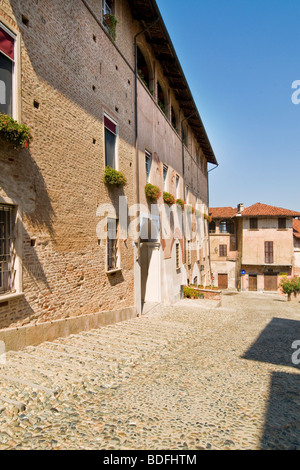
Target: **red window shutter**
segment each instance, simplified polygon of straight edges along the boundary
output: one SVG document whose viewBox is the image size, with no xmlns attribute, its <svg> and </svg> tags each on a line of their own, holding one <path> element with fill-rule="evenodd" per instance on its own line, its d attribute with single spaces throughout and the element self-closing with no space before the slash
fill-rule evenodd
<svg viewBox="0 0 300 470">
<path fill-rule="evenodd" d="M 14 60 L 14 39 L 5 31 L 0 27 L 0 51 L 7 55 L 7 56 L 13 60 Z"/>
<path fill-rule="evenodd" d="M 117 127 L 115 123 L 114 123 L 109 119 L 105 116 L 104 117 L 104 126 L 114 134 L 116 135 L 117 133 Z"/>
</svg>

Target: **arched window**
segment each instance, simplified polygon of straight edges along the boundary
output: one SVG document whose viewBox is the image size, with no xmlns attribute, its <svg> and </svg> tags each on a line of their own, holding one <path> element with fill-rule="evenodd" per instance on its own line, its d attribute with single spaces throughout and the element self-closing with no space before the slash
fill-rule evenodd
<svg viewBox="0 0 300 470">
<path fill-rule="evenodd" d="M 137 64 L 138 74 L 141 79 L 148 89 L 150 90 L 150 76 L 149 69 L 146 62 L 145 58 L 139 47 L 137 47 Z"/>
</svg>

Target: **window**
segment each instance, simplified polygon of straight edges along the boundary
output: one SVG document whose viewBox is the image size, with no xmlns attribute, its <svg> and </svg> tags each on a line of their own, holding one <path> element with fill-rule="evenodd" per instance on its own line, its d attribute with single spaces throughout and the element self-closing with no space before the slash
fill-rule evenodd
<svg viewBox="0 0 300 470">
<path fill-rule="evenodd" d="M 0 112 L 7 115 L 13 116 L 13 87 L 14 65 L 14 58 L 15 41 L 16 37 L 6 28 L 0 23 Z"/>
<path fill-rule="evenodd" d="M 111 168 L 116 169 L 116 143 L 117 131 L 117 127 L 115 123 L 105 116 L 104 116 L 105 138 L 105 164 L 106 166 L 110 166 Z"/>
<path fill-rule="evenodd" d="M 108 218 L 107 221 L 107 270 L 109 271 L 114 270 L 118 268 L 118 219 Z"/>
<path fill-rule="evenodd" d="M 216 229 L 216 225 L 214 221 L 213 221 L 209 223 L 209 233 L 215 233 Z"/>
<path fill-rule="evenodd" d="M 273 243 L 272 241 L 266 241 L 265 244 L 265 263 L 267 264 L 271 264 L 274 262 Z"/>
<path fill-rule="evenodd" d="M 191 241 L 188 241 L 187 244 L 187 264 L 190 265 L 191 265 Z"/>
<path fill-rule="evenodd" d="M 219 256 L 222 257 L 226 257 L 227 255 L 227 245 L 220 245 L 219 248 Z"/>
<path fill-rule="evenodd" d="M 103 0 L 103 7 L 102 5 L 103 13 L 103 19 L 106 14 L 113 14 L 113 1 L 111 0 Z"/>
<path fill-rule="evenodd" d="M 250 218 L 250 229 L 258 229 L 258 219 L 256 218 Z"/>
<path fill-rule="evenodd" d="M 176 244 L 176 270 L 179 270 L 180 268 L 180 246 L 178 242 Z"/>
<path fill-rule="evenodd" d="M 150 173 L 151 169 L 152 157 L 151 153 L 150 153 L 146 151 L 145 153 L 145 157 L 146 173 L 146 180 L 148 184 L 150 181 Z"/>
<path fill-rule="evenodd" d="M 164 191 L 167 191 L 167 179 L 168 167 L 165 165 L 163 165 L 163 173 L 164 187 Z"/>
<path fill-rule="evenodd" d="M 286 229 L 286 219 L 284 218 L 279 218 L 278 221 L 278 228 L 281 229 Z"/>
<path fill-rule="evenodd" d="M 179 175 L 176 175 L 176 197 L 178 200 L 179 196 Z"/>
<path fill-rule="evenodd" d="M 13 253 L 12 246 L 13 242 L 12 237 L 12 225 L 13 207 L 8 205 L 0 205 L 0 294 L 10 292 L 13 290 L 14 273 L 14 269 L 12 251 Z"/>
<path fill-rule="evenodd" d="M 228 220 L 223 220 L 222 222 L 221 220 L 219 227 L 220 233 L 228 233 L 233 234 L 234 232 L 234 225 L 232 221 Z"/>
</svg>

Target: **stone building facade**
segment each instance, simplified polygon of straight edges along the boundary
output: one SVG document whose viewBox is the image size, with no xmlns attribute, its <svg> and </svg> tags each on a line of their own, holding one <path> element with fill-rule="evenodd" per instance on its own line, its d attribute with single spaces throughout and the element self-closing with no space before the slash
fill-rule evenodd
<svg viewBox="0 0 300 470">
<path fill-rule="evenodd" d="M 34 139 L 29 147 L 18 151 L 1 138 L 0 153 L 0 217 L 2 234 L 0 288 L 0 330 L 92 317 L 101 323 L 101 311 L 114 321 L 141 313 L 144 301 L 172 303 L 179 298 L 181 285 L 195 277 L 210 276 L 207 222 L 203 215 L 208 212 L 208 163 L 217 164 L 215 157 L 179 62 L 155 1 L 99 0 L 38 0 L 2 0 L 0 11 L 0 112 L 11 115 L 18 123 L 28 123 Z M 188 226 L 194 229 L 196 245 L 177 231 L 173 221 L 178 211 L 174 205 L 172 219 L 164 219 L 165 205 L 161 196 L 156 206 L 157 214 L 152 213 L 144 190 L 147 180 L 195 207 L 199 206 L 199 213 L 193 212 Z M 140 230 L 146 219 L 157 228 L 156 238 L 130 236 L 122 230 L 136 220 Z M 114 187 L 104 183 L 104 171 L 108 165 L 121 172 L 127 179 L 126 186 Z M 145 155 L 150 157 L 150 176 L 146 174 Z M 117 19 L 116 33 L 108 20 L 113 17 Z M 138 214 L 132 209 L 137 203 L 144 205 Z M 156 294 L 153 298 L 153 285 L 157 285 Z"/>
<path fill-rule="evenodd" d="M 283 275 L 292 276 L 298 272 L 296 258 L 296 253 L 294 253 L 295 239 L 293 232 L 293 225 L 298 222 L 296 218 L 300 216 L 299 212 L 258 203 L 246 208 L 241 203 L 236 209 L 230 208 L 213 208 L 209 211 L 213 218 L 210 228 L 210 240 L 213 276 L 217 279 L 219 275 L 222 283 L 221 288 L 236 288 L 243 291 L 279 291 L 280 280 Z M 232 237 L 236 238 L 234 247 L 229 249 L 229 241 Z M 221 237 L 217 227 L 226 232 Z M 227 248 L 219 246 L 221 241 L 225 246 L 227 236 Z M 236 263 L 234 269 L 230 266 L 232 262 Z"/>
</svg>

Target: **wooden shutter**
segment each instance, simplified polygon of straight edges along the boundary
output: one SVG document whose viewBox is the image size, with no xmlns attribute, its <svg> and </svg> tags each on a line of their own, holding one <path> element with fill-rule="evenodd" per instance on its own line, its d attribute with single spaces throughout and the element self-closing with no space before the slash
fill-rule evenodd
<svg viewBox="0 0 300 470">
<path fill-rule="evenodd" d="M 272 241 L 268 241 L 266 242 L 265 243 L 265 263 L 267 264 L 271 264 L 274 262 L 273 249 L 273 243 Z"/>
</svg>

